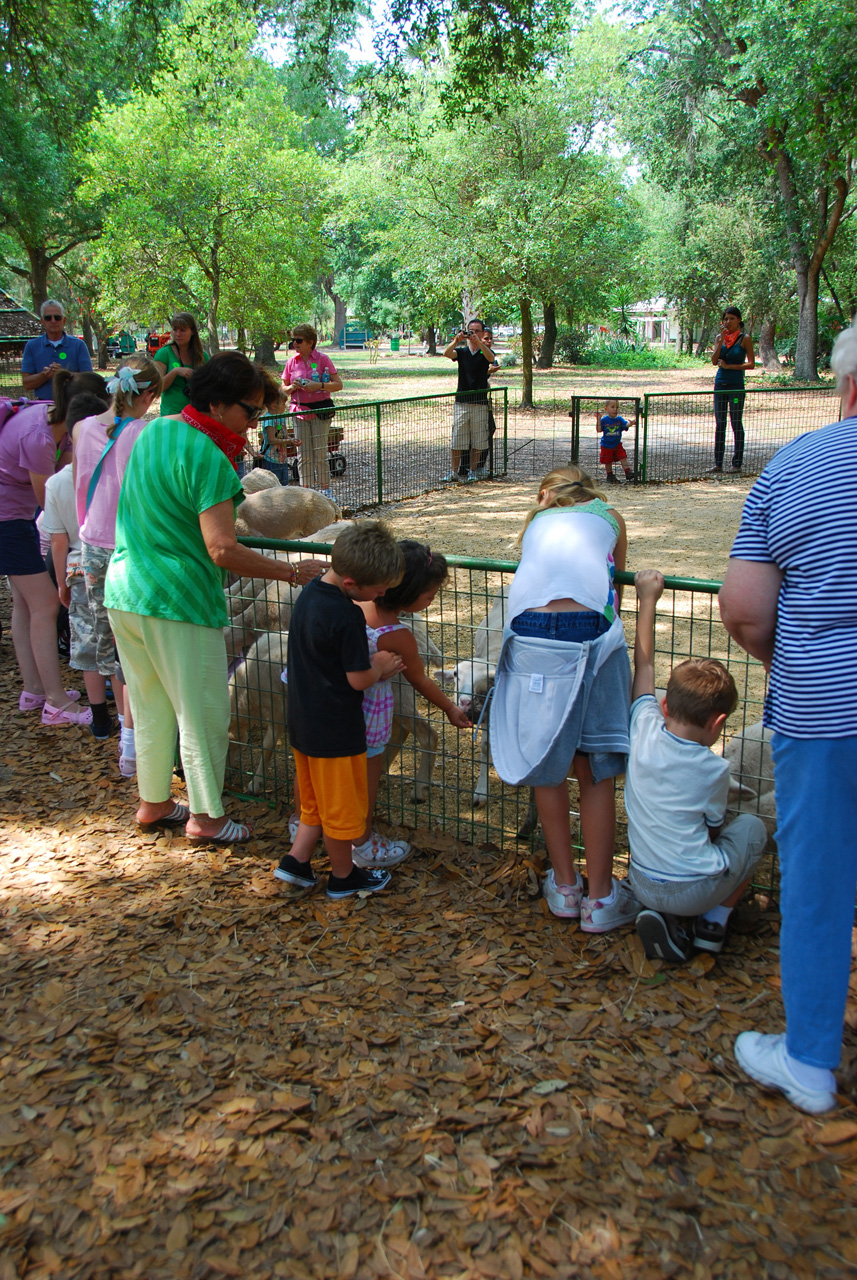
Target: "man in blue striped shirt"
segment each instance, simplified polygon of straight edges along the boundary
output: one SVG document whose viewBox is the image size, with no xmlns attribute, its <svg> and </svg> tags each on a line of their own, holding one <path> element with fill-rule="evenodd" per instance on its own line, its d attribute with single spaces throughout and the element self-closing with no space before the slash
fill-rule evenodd
<svg viewBox="0 0 857 1280">
<path fill-rule="evenodd" d="M 801 1109 L 817 1114 L 836 1106 L 834 1069 L 839 1065 L 851 960 L 851 941 L 857 889 L 857 481 L 857 326 L 838 335 L 831 360 L 841 397 L 843 420 L 797 438 L 777 453 L 749 494 L 720 595 L 721 616 L 729 633 L 771 673 L 764 722 L 772 728 L 781 881 L 781 977 L 787 1032 L 779 1036 L 744 1031 L 735 1042 L 737 1063 L 759 1083 L 779 1090 Z"/>
</svg>

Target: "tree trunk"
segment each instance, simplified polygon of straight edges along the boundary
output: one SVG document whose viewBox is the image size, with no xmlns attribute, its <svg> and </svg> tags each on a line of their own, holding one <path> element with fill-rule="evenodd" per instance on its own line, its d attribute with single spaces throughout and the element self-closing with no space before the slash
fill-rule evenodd
<svg viewBox="0 0 857 1280">
<path fill-rule="evenodd" d="M 533 331 L 531 305 L 531 299 L 523 296 L 520 300 L 523 379 L 522 397 L 519 408 L 533 408 Z"/>
<path fill-rule="evenodd" d="M 703 319 L 701 326 L 700 335 L 696 348 L 695 354 L 699 357 L 705 355 L 709 344 L 709 334 L 710 332 L 707 314 Z"/>
<path fill-rule="evenodd" d="M 436 335 L 436 330 L 434 326 L 429 326 L 424 333 L 423 338 L 427 345 L 427 355 L 432 356 L 437 356 Z"/>
<path fill-rule="evenodd" d="M 81 319 L 82 335 L 84 341 L 91 355 L 94 350 L 92 325 L 88 314 L 84 312 Z"/>
<path fill-rule="evenodd" d="M 761 327 L 759 351 L 762 364 L 766 371 L 772 373 L 777 373 L 783 370 L 774 343 L 776 328 L 776 321 L 771 318 L 764 318 Z"/>
<path fill-rule="evenodd" d="M 819 272 L 809 263 L 797 270 L 797 278 L 799 305 L 798 329 L 796 343 L 794 376 L 795 380 L 818 381 L 817 359 Z"/>
<path fill-rule="evenodd" d="M 274 368 L 278 367 L 276 358 L 273 335 L 268 334 L 256 334 L 254 338 L 254 360 L 264 366 Z"/>
<path fill-rule="evenodd" d="M 37 314 L 41 305 L 48 298 L 47 275 L 51 264 L 48 255 L 41 249 L 37 247 L 28 247 L 27 252 L 30 265 L 29 281 L 33 300 L 33 309 Z"/>
<path fill-rule="evenodd" d="M 554 302 L 544 303 L 544 331 L 541 348 L 537 363 L 539 369 L 553 368 L 555 347 L 557 334 L 556 311 L 556 306 Z"/>
<path fill-rule="evenodd" d="M 248 345 L 246 328 L 240 323 L 237 330 L 237 348 L 242 354 L 246 355 Z"/>
<path fill-rule="evenodd" d="M 344 300 L 334 289 L 334 277 L 331 273 L 321 277 L 322 288 L 334 304 L 333 345 L 338 345 L 341 331 L 346 327 L 346 305 Z"/>
</svg>

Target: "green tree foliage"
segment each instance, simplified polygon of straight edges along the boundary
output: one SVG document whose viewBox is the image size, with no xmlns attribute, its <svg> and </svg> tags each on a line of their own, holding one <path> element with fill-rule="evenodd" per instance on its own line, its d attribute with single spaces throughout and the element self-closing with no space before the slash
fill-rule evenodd
<svg viewBox="0 0 857 1280">
<path fill-rule="evenodd" d="M 761 0 L 749 7 L 734 0 L 670 0 L 654 12 L 636 63 L 641 99 L 647 106 L 648 128 L 636 132 L 655 175 L 662 178 L 671 160 L 678 174 L 708 179 L 695 145 L 701 134 L 720 135 L 724 183 L 733 202 L 743 198 L 739 183 L 728 183 L 730 153 L 743 146 L 745 164 L 752 158 L 757 173 L 756 186 L 773 182 L 795 280 L 799 311 L 795 377 L 815 378 L 820 273 L 843 217 L 853 206 L 852 148 L 857 122 L 857 108 L 851 88 L 857 44 L 857 12 L 850 0 Z"/>
<path fill-rule="evenodd" d="M 105 106 L 93 126 L 86 159 L 89 171 L 87 194 L 108 204 L 96 262 L 108 294 L 108 309 L 118 323 L 144 311 L 162 318 L 181 305 L 205 315 L 212 349 L 218 346 L 218 325 L 225 321 L 250 330 L 276 330 L 308 303 L 320 256 L 318 234 L 325 202 L 315 156 L 292 145 L 301 127 L 286 105 L 271 68 L 248 53 L 256 31 L 251 21 L 238 22 L 230 4 L 191 0 L 180 22 L 164 35 L 173 50 L 173 67 L 156 75 L 151 91 L 135 91 L 120 106 Z"/>
</svg>

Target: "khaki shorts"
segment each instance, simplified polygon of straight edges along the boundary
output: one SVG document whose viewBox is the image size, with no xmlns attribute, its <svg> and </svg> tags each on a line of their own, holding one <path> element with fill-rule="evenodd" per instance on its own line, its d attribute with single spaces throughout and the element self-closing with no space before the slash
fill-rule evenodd
<svg viewBox="0 0 857 1280">
<path fill-rule="evenodd" d="M 489 408 L 487 404 L 455 403 L 454 408 L 451 449 L 456 451 L 488 449 L 489 441 Z"/>
</svg>

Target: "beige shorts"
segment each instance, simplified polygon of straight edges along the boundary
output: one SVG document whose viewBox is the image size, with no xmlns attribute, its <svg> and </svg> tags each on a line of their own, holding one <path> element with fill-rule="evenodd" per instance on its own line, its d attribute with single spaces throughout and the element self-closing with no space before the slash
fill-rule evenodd
<svg viewBox="0 0 857 1280">
<path fill-rule="evenodd" d="M 453 427 L 451 449 L 458 451 L 487 449 L 489 444 L 489 409 L 488 404 L 454 403 Z"/>
</svg>

